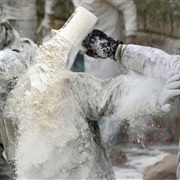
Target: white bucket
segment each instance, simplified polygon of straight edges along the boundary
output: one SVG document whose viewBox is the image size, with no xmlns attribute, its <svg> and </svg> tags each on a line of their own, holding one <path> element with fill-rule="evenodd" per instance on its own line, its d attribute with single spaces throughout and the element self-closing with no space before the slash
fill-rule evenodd
<svg viewBox="0 0 180 180">
<path fill-rule="evenodd" d="M 82 42 L 86 36 L 90 33 L 94 26 L 97 20 L 97 17 L 93 14 L 84 8 L 80 6 L 79 6 L 70 17 L 60 30 L 59 30 L 62 37 L 63 37 L 76 46 L 81 50 L 85 52 L 87 50 L 82 46 Z"/>
</svg>

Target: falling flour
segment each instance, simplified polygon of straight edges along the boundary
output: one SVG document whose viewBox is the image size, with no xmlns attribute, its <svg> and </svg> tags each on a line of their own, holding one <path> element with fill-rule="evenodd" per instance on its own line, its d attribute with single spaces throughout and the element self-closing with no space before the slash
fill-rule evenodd
<svg viewBox="0 0 180 180">
<path fill-rule="evenodd" d="M 17 138 L 15 139 L 16 143 L 11 146 L 14 148 L 15 155 L 14 153 L 16 168 L 17 179 L 22 179 L 37 178 L 39 166 L 49 158 L 52 149 L 57 142 L 56 138 L 60 138 L 60 134 L 58 134 L 58 126 L 60 125 L 57 118 L 51 118 L 55 115 L 53 113 L 57 110 L 58 106 L 58 100 L 57 96 L 65 96 L 65 94 L 60 95 L 61 89 L 62 88 L 59 84 L 59 79 L 61 79 L 61 74 L 63 70 L 65 74 L 67 62 L 69 52 L 71 48 L 71 44 L 57 33 L 49 40 L 45 42 L 40 46 L 39 51 L 37 57 L 37 64 L 29 68 L 26 74 L 24 74 L 22 78 L 20 78 L 16 87 L 11 93 L 7 101 L 7 105 L 5 111 L 7 119 L 11 119 L 14 126 L 19 127 L 15 131 Z M 37 169 L 37 173 L 31 173 L 32 168 Z M 47 169 L 47 174 L 43 177 L 48 177 L 48 173 L 50 174 Z M 50 165 L 50 167 L 53 167 L 53 161 Z M 63 143 L 63 140 L 60 142 Z"/>
</svg>

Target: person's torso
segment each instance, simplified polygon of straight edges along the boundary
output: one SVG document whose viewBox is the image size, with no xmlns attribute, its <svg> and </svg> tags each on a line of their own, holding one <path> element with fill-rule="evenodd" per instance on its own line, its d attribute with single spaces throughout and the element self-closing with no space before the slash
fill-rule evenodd
<svg viewBox="0 0 180 180">
<path fill-rule="evenodd" d="M 36 100 L 38 101 L 38 105 L 34 108 L 27 110 L 27 112 L 31 112 L 32 114 L 36 114 L 35 117 L 25 118 L 21 119 L 26 123 L 22 126 L 30 124 L 32 127 L 27 129 L 31 135 L 34 124 L 43 133 L 43 137 L 39 143 L 44 145 L 44 149 L 47 153 L 44 160 L 39 159 L 36 169 L 33 164 L 26 162 L 23 166 L 26 173 L 24 179 L 29 178 L 33 179 L 42 178 L 49 178 L 54 179 L 58 178 L 65 179 L 114 179 L 114 175 L 109 157 L 105 149 L 101 140 L 98 124 L 96 120 L 97 113 L 91 111 L 87 97 L 96 93 L 91 86 L 89 88 L 84 88 L 86 79 L 82 81 L 72 73 L 70 76 L 62 73 L 61 77 L 55 80 L 58 80 L 47 88 L 54 90 L 49 97 L 48 94 L 42 96 L 40 95 Z M 17 88 L 12 91 L 7 102 L 16 102 L 22 98 L 15 99 L 22 93 Z M 17 156 L 19 152 L 26 160 L 30 156 L 34 157 L 32 152 L 21 154 L 23 153 L 16 151 Z M 12 104 L 7 103 L 5 112 L 8 112 L 12 108 Z M 12 113 L 13 118 L 8 116 L 8 119 L 12 119 L 12 124 L 15 119 L 17 120 L 16 113 Z M 32 138 L 31 141 L 21 144 L 22 147 L 18 147 L 18 149 L 24 147 L 28 144 L 31 145 Z M 21 138 L 26 138 L 27 131 L 22 131 Z M 49 168 L 49 164 L 53 164 L 53 172 Z M 25 109 L 32 106 L 26 103 L 26 107 L 23 107 L 24 111 Z M 39 106 L 44 113 L 37 111 Z M 18 122 L 21 128 L 22 122 Z M 91 115 L 92 120 L 88 119 Z M 48 144 L 43 144 L 44 142 L 48 142 Z M 58 85 L 61 88 L 57 88 L 57 83 Z M 5 142 L 10 146 L 9 142 Z M 32 125 L 30 121 L 34 122 Z M 11 153 L 13 152 L 11 147 Z"/>
</svg>

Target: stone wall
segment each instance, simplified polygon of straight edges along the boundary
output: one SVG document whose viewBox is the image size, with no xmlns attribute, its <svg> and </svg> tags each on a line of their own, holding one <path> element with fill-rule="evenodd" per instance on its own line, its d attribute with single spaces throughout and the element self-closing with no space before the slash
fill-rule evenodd
<svg viewBox="0 0 180 180">
<path fill-rule="evenodd" d="M 137 43 L 140 44 L 147 45 L 155 47 L 158 47 L 170 53 L 177 53 L 177 50 L 180 46 L 180 0 L 134 0 L 136 4 L 137 8 L 138 20 L 138 39 Z"/>
<path fill-rule="evenodd" d="M 137 8 L 138 20 L 138 29 L 137 44 L 150 46 L 153 47 L 159 48 L 171 54 L 180 54 L 179 47 L 180 49 L 180 0 L 134 0 L 136 4 Z M 166 118 L 166 115 L 161 117 L 162 120 L 166 119 L 166 121 L 168 129 L 173 136 L 174 140 L 178 141 L 179 137 L 180 117 L 178 109 L 179 107 L 179 102 L 178 100 L 177 105 L 178 108 L 174 108 L 174 111 L 172 116 L 168 116 L 168 114 Z"/>
</svg>

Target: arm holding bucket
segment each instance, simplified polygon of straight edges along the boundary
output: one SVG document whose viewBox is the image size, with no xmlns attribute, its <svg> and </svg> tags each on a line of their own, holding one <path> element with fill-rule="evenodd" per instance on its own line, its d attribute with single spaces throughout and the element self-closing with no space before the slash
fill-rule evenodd
<svg viewBox="0 0 180 180">
<path fill-rule="evenodd" d="M 170 55 L 163 51 L 159 49 L 146 46 L 134 45 L 126 45 L 119 41 L 116 41 L 109 37 L 104 33 L 98 30 L 93 30 L 84 40 L 82 44 L 87 50 L 86 54 L 89 56 L 97 58 L 111 58 L 116 61 L 120 61 L 127 69 L 137 72 L 143 75 L 145 75 L 149 77 L 158 78 L 164 80 L 165 82 L 167 78 L 169 73 L 174 72 L 174 75 L 180 74 L 180 56 L 174 55 Z"/>
<path fill-rule="evenodd" d="M 170 55 L 161 50 L 149 47 L 134 45 L 124 45 L 118 41 L 114 41 L 113 39 L 102 32 L 98 30 L 93 30 L 85 39 L 82 44 L 87 50 L 87 55 L 97 58 L 104 58 L 109 57 L 115 60 L 119 60 L 125 67 L 147 78 L 148 77 L 157 80 L 162 86 L 161 90 L 155 98 L 156 99 L 157 109 L 167 112 L 170 110 L 170 106 L 169 101 L 180 94 L 180 72 L 179 74 L 180 68 L 180 57 L 176 56 Z"/>
</svg>

